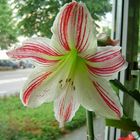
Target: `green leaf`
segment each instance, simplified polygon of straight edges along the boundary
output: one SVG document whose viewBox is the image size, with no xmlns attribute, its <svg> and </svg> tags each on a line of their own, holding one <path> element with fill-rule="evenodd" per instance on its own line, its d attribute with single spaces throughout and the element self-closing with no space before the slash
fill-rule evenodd
<svg viewBox="0 0 140 140">
<path fill-rule="evenodd" d="M 129 95 L 135 99 L 138 103 L 140 106 L 140 92 L 137 90 L 133 90 L 135 91 L 129 91 Z"/>
<path fill-rule="evenodd" d="M 16 27 L 14 19 L 12 15 L 12 11 L 11 6 L 10 6 L 8 1 L 6 0 L 0 0 L 0 49 L 7 49 L 9 46 L 17 41 L 18 29 Z"/>
<path fill-rule="evenodd" d="M 112 84 L 119 89 L 130 96 L 136 101 L 137 101 L 137 102 L 140 106 L 140 92 L 139 91 L 135 89 L 134 91 L 130 90 L 127 89 L 119 80 L 115 79 L 116 80 L 110 80 L 111 84 Z"/>
<path fill-rule="evenodd" d="M 116 79 L 114 80 L 110 80 L 111 84 L 112 84 L 119 89 L 126 93 L 129 93 L 128 89 L 118 80 Z"/>
<path fill-rule="evenodd" d="M 108 119 L 106 119 L 106 125 L 109 126 L 113 127 L 127 131 L 138 131 L 136 132 L 140 133 L 140 128 L 136 121 L 132 120 L 128 118 L 121 118 L 120 120 Z"/>
</svg>

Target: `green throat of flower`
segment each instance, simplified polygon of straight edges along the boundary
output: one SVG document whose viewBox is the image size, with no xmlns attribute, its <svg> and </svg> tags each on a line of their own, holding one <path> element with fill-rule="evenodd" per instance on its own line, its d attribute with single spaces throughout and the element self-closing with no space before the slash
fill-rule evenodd
<svg viewBox="0 0 140 140">
<path fill-rule="evenodd" d="M 63 57 L 60 62 L 58 67 L 57 68 L 55 72 L 58 74 L 58 73 L 63 72 L 63 76 L 61 80 L 60 78 L 59 84 L 61 88 L 67 87 L 68 84 L 71 88 L 71 89 L 75 90 L 76 89 L 74 81 L 76 74 L 77 73 L 82 71 L 83 74 L 87 73 L 87 69 L 86 67 L 85 60 L 79 56 L 77 50 L 74 49 L 72 50 L 65 55 Z"/>
</svg>

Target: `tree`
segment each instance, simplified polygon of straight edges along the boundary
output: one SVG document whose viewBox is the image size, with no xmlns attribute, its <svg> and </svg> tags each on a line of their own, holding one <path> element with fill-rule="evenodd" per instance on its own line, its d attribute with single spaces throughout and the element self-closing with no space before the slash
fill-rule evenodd
<svg viewBox="0 0 140 140">
<path fill-rule="evenodd" d="M 15 5 L 16 4 L 15 8 L 18 9 L 18 13 L 17 16 L 20 17 L 21 21 L 18 24 L 18 26 L 21 30 L 21 34 L 23 34 L 27 36 L 31 36 L 35 34 L 43 36 L 51 36 L 51 32 L 50 29 L 53 23 L 54 19 L 60 8 L 62 6 L 66 3 L 71 2 L 71 0 L 14 0 Z M 87 6 L 89 9 L 92 15 L 95 20 L 100 20 L 101 16 L 104 16 L 106 12 L 112 11 L 111 10 L 111 5 L 109 2 L 109 0 L 82 0 Z M 81 0 L 77 0 L 77 1 L 81 1 Z"/>
<path fill-rule="evenodd" d="M 0 0 L 0 49 L 5 49 L 9 47 L 10 45 L 16 41 L 16 35 L 17 37 L 16 33 L 17 33 L 15 28 L 14 25 L 12 17 L 12 12 L 7 2 L 7 0 Z"/>
</svg>

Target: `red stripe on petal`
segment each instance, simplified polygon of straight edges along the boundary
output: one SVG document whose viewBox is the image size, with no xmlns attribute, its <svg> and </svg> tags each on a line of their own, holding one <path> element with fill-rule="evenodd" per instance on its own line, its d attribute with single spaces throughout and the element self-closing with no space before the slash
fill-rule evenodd
<svg viewBox="0 0 140 140">
<path fill-rule="evenodd" d="M 60 41 L 62 45 L 65 49 L 65 50 L 69 51 L 70 49 L 68 42 L 68 27 L 70 19 L 72 15 L 72 12 L 74 8 L 77 4 L 78 3 L 74 2 L 68 5 L 67 6 L 64 10 L 62 14 L 60 22 L 60 26 L 58 26 L 59 28 L 59 34 L 60 32 L 59 37 Z"/>
<path fill-rule="evenodd" d="M 59 53 L 53 50 L 49 47 L 47 47 L 43 45 L 32 43 L 27 43 L 23 44 L 23 47 L 21 47 L 28 51 L 28 49 L 34 51 L 35 52 L 39 52 L 43 54 L 54 56 L 61 56 Z"/>
<path fill-rule="evenodd" d="M 63 120 L 65 122 L 69 120 L 71 116 L 72 113 L 73 103 L 72 97 L 67 105 L 66 103 L 65 105 L 65 98 L 67 97 L 63 97 L 60 102 L 59 107 L 59 116 L 60 120 Z"/>
<path fill-rule="evenodd" d="M 65 38 L 66 34 L 65 31 L 66 25 L 64 23 L 66 20 L 66 15 L 67 17 L 66 13 L 68 13 L 68 10 L 71 11 L 68 9 L 66 8 L 63 13 L 62 16 L 60 24 L 60 36 L 62 44 L 62 45 L 65 49 L 66 50 L 70 50 L 70 49 L 67 42 L 66 41 L 66 36 Z"/>
<path fill-rule="evenodd" d="M 67 107 L 65 111 L 64 117 L 64 121 L 68 121 L 71 116 L 72 110 L 73 105 L 71 101 L 70 103 Z"/>
<path fill-rule="evenodd" d="M 83 11 L 83 7 L 79 7 L 78 12 L 77 11 L 78 15 L 77 29 L 77 41 L 76 48 L 79 49 L 79 45 L 81 37 L 82 27 L 84 14 Z"/>
<path fill-rule="evenodd" d="M 59 104 L 60 109 L 59 112 L 59 116 L 63 116 L 64 108 L 64 99 L 63 97 Z"/>
<path fill-rule="evenodd" d="M 77 30 L 77 42 L 76 47 L 79 53 L 80 52 L 81 52 L 85 50 L 89 45 L 88 40 L 89 42 L 89 38 L 91 31 L 90 33 L 90 28 L 88 32 L 87 31 L 87 22 L 88 18 L 87 17 L 87 12 L 86 14 L 83 7 L 81 7 L 80 6 L 78 15 Z M 87 36 L 84 35 L 88 34 L 87 35 Z M 83 33 L 82 31 L 83 29 Z"/>
<path fill-rule="evenodd" d="M 81 39 L 81 41 L 78 48 L 78 51 L 81 51 L 79 50 L 83 43 L 85 36 L 87 28 L 87 13 L 85 16 L 85 23 L 83 35 Z"/>
<path fill-rule="evenodd" d="M 91 31 L 89 30 L 86 40 L 84 44 L 82 43 L 80 47 L 79 52 L 81 52 L 87 49 L 85 48 L 88 48 L 89 46 L 89 44 L 87 44 L 89 40 L 89 38 Z M 83 45 L 82 46 L 82 44 L 83 44 Z"/>
<path fill-rule="evenodd" d="M 87 45 L 87 43 L 89 39 L 90 32 L 89 32 L 88 36 L 84 45 L 80 48 L 79 52 L 84 52 L 82 51 L 87 50 L 85 49 L 89 47 L 89 42 Z"/>
<path fill-rule="evenodd" d="M 103 67 L 102 65 L 100 68 L 89 66 L 91 65 L 87 65 L 88 68 L 91 73 L 96 74 L 101 76 L 104 75 L 110 75 L 114 73 L 119 72 L 120 69 L 125 63 L 124 59 L 121 57 L 117 60 L 118 62 L 119 63 L 115 63 L 110 66 L 106 67 L 106 66 Z"/>
<path fill-rule="evenodd" d="M 115 50 L 111 50 L 113 49 L 110 50 L 100 51 L 95 54 L 94 56 L 99 57 L 105 55 L 109 53 L 115 52 Z M 116 51 L 118 51 L 117 49 Z"/>
<path fill-rule="evenodd" d="M 55 63 L 59 61 L 60 60 L 48 60 L 39 56 L 41 56 L 41 54 L 37 52 L 34 52 L 34 48 L 33 50 L 28 48 L 28 50 L 25 46 L 25 48 L 19 48 L 14 50 L 7 53 L 8 56 L 16 59 L 22 59 L 29 58 L 33 59 L 42 64 L 46 64 Z"/>
<path fill-rule="evenodd" d="M 25 45 L 24 43 L 22 47 L 21 47 L 11 51 L 7 53 L 8 56 L 13 58 L 20 59 L 27 58 L 31 58 L 37 61 L 38 62 L 45 64 L 54 63 L 59 61 L 57 60 L 47 60 L 45 57 L 45 55 L 48 56 L 46 55 L 51 56 L 62 56 L 50 48 L 48 48 L 42 45 L 42 46 L 38 44 L 26 43 Z"/>
<path fill-rule="evenodd" d="M 110 99 L 106 94 L 108 94 L 107 91 L 104 90 L 97 82 L 93 82 L 93 83 L 97 90 L 100 95 L 105 102 L 111 110 L 112 110 L 116 113 L 119 118 L 121 117 L 121 115 L 120 111 L 118 107 L 115 103 L 115 102 Z"/>
<path fill-rule="evenodd" d="M 52 73 L 46 73 L 38 77 L 34 80 L 33 79 L 34 82 L 33 83 L 31 82 L 32 83 L 28 85 L 30 86 L 24 91 L 23 96 L 23 101 L 25 105 L 27 105 L 30 97 L 34 89 L 35 90 L 43 81 L 44 80 Z"/>
<path fill-rule="evenodd" d="M 120 52 L 120 51 L 115 52 L 113 51 L 107 51 L 109 52 L 104 52 L 100 53 L 102 52 L 98 53 L 97 53 L 93 56 L 88 59 L 88 61 L 95 62 L 101 62 L 112 59 L 113 58 L 117 56 L 121 55 Z"/>
<path fill-rule="evenodd" d="M 100 51 L 95 54 L 89 56 L 88 54 L 86 58 L 86 59 L 90 61 L 91 59 L 91 62 L 93 58 L 94 60 L 94 58 L 102 56 L 108 54 L 106 53 L 110 53 L 114 51 L 112 50 L 108 50 L 110 51 Z"/>
<path fill-rule="evenodd" d="M 68 8 L 65 16 L 63 27 L 63 37 L 65 44 L 65 46 L 69 51 L 70 49 L 68 42 L 68 25 L 70 17 L 70 15 L 72 11 L 72 8 L 71 10 L 72 6 L 71 8 Z"/>
<path fill-rule="evenodd" d="M 47 60 L 39 57 L 33 56 L 30 57 L 33 58 L 39 62 L 41 62 L 42 65 L 42 63 L 45 64 L 50 64 L 58 62 L 58 60 Z"/>
</svg>

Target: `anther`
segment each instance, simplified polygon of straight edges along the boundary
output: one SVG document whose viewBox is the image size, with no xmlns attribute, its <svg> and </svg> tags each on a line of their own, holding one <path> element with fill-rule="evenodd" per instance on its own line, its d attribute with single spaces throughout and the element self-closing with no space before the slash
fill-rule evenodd
<svg viewBox="0 0 140 140">
<path fill-rule="evenodd" d="M 71 83 L 72 87 L 73 85 L 73 80 Z"/>
<path fill-rule="evenodd" d="M 64 80 L 60 80 L 59 83 L 60 83 Z"/>
<path fill-rule="evenodd" d="M 68 82 L 68 79 L 66 79 L 66 82 Z"/>
</svg>

